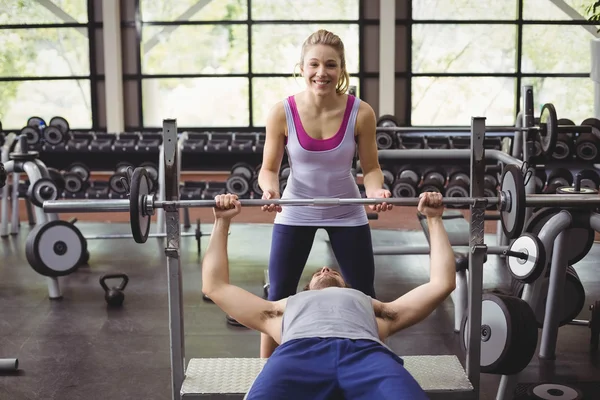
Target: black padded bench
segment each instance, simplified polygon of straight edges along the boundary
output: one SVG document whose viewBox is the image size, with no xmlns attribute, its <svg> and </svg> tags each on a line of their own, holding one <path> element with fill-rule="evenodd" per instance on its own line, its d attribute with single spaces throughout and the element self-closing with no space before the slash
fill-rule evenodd
<svg viewBox="0 0 600 400">
<path fill-rule="evenodd" d="M 465 252 L 455 251 L 456 272 L 467 270 L 468 268 L 468 253 L 470 245 L 470 225 L 461 212 L 457 210 L 447 210 L 443 212 L 442 220 L 450 242 L 453 247 L 457 247 L 462 246 L 466 247 Z M 417 216 L 421 225 L 428 243 L 430 242 L 429 234 L 429 230 L 426 217 L 417 212 Z M 484 262 L 487 261 L 487 256 L 484 256 Z"/>
</svg>

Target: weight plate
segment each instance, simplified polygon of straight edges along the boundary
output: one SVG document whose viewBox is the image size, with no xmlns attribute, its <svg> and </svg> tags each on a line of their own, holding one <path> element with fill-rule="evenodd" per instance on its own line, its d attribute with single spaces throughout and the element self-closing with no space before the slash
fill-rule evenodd
<svg viewBox="0 0 600 400">
<path fill-rule="evenodd" d="M 524 233 L 514 241 L 509 248 L 511 251 L 522 252 L 527 255 L 527 259 L 510 256 L 507 257 L 507 263 L 510 274 L 515 278 L 525 283 L 531 283 L 538 279 L 544 270 L 546 265 L 546 251 L 540 239 L 536 236 L 529 233 Z"/>
<path fill-rule="evenodd" d="M 111 191 L 117 194 L 125 194 L 127 193 L 127 189 L 124 183 L 123 184 L 123 180 L 127 180 L 127 175 L 124 173 L 114 173 L 109 179 L 109 187 Z"/>
<path fill-rule="evenodd" d="M 55 220 L 38 225 L 31 230 L 26 241 L 26 257 L 29 263 L 34 270 L 43 276 L 56 277 L 68 275 L 77 270 L 87 250 L 87 244 L 85 239 L 76 226 L 66 221 L 59 220 Z"/>
<path fill-rule="evenodd" d="M 138 243 L 145 243 L 147 240 L 150 228 L 151 220 L 151 215 L 144 215 L 143 209 L 144 211 L 143 203 L 146 199 L 146 195 L 150 194 L 150 180 L 148 174 L 144 168 L 136 168 L 133 173 L 131 178 L 130 201 L 130 219 L 133 238 Z"/>
<path fill-rule="evenodd" d="M 69 193 L 79 193 L 83 188 L 83 182 L 79 174 L 66 172 L 63 176 L 64 178 L 64 190 Z"/>
<path fill-rule="evenodd" d="M 535 322 L 535 315 L 527 303 L 520 298 L 490 293 L 484 293 L 482 297 L 481 348 L 480 364 L 482 373 L 504 374 L 511 375 L 520 372 L 529 364 L 536 350 L 538 337 L 538 328 Z M 468 346 L 468 313 L 465 313 L 461 325 L 461 347 L 465 352 Z"/>
<path fill-rule="evenodd" d="M 54 126 L 49 126 L 44 129 L 43 133 L 44 141 L 50 145 L 58 145 L 64 141 L 65 135 L 58 127 Z"/>
<path fill-rule="evenodd" d="M 574 268 L 568 265 L 566 274 L 563 298 L 563 302 L 559 306 L 558 315 L 559 313 L 559 326 L 563 326 L 567 324 L 572 320 L 577 317 L 583 308 L 585 303 L 585 291 Z M 545 316 L 545 310 L 549 285 L 549 277 L 545 275 L 542 279 L 539 300 L 534 311 L 536 322 L 539 328 L 543 327 Z M 511 284 L 513 294 L 518 297 L 522 296 L 524 284 L 517 280 L 513 280 Z"/>
<path fill-rule="evenodd" d="M 9 153 L 9 158 L 10 160 L 19 161 L 33 161 L 39 157 L 39 152 L 35 151 L 29 151 L 26 153 Z"/>
<path fill-rule="evenodd" d="M 27 194 L 29 199 L 32 204 L 38 207 L 42 207 L 44 201 L 50 201 L 58 199 L 58 189 L 55 183 L 50 179 L 44 178 L 39 179 L 29 186 Z"/>
<path fill-rule="evenodd" d="M 133 170 L 134 167 L 132 163 L 128 162 L 118 162 L 115 168 L 115 172 L 127 174 L 127 170 L 130 168 Z"/>
<path fill-rule="evenodd" d="M 46 125 L 45 121 L 42 118 L 35 116 L 31 117 L 30 117 L 27 122 L 27 126 L 38 128 L 42 128 L 46 126 Z"/>
<path fill-rule="evenodd" d="M 257 177 L 256 177 L 252 180 L 251 184 L 252 190 L 254 193 L 256 195 L 260 197 L 263 195 L 263 191 L 260 186 Z"/>
<path fill-rule="evenodd" d="M 520 168 L 513 164 L 505 165 L 501 180 L 501 191 L 507 196 L 507 203 L 504 210 L 501 211 L 501 217 L 502 227 L 507 238 L 511 240 L 521 234 L 525 220 L 525 187 L 522 173 Z"/>
<path fill-rule="evenodd" d="M 396 118 L 394 116 L 390 115 L 384 115 L 380 117 L 379 117 L 377 121 L 377 127 L 396 127 L 399 125 Z"/>
<path fill-rule="evenodd" d="M 145 168 L 151 181 L 156 182 L 158 182 L 158 174 L 159 176 L 158 168 L 155 163 L 149 162 L 145 162 L 141 164 L 140 163 L 140 167 Z"/>
<path fill-rule="evenodd" d="M 545 155 L 549 157 L 554 153 L 556 142 L 558 135 L 558 124 L 556 111 L 554 105 L 550 103 L 547 103 L 543 105 L 540 117 L 540 124 L 541 130 L 539 133 L 539 139 L 541 146 L 541 148 Z"/>
<path fill-rule="evenodd" d="M 90 169 L 83 163 L 79 162 L 75 162 L 73 163 L 68 166 L 67 171 L 71 173 L 75 173 L 81 177 L 82 181 L 86 182 L 87 181 L 89 180 L 90 176 Z"/>
<path fill-rule="evenodd" d="M 376 138 L 377 148 L 380 150 L 391 149 L 393 146 L 393 139 L 389 132 L 377 132 L 376 134 Z"/>
<path fill-rule="evenodd" d="M 568 253 L 567 256 L 568 264 L 573 265 L 582 260 L 589 252 L 593 246 L 595 233 L 594 229 L 578 228 L 568 228 L 568 243 L 566 247 Z M 533 213 L 525 225 L 524 232 L 528 232 L 539 237 L 539 233 L 544 225 L 549 219 L 562 210 L 561 208 L 543 208 Z M 569 209 L 569 212 L 573 214 L 573 220 L 577 220 L 589 218 L 585 216 L 586 211 L 578 211 L 574 209 Z M 551 261 L 552 247 L 547 255 Z M 584 214 L 580 217 L 576 214 Z"/>
<path fill-rule="evenodd" d="M 417 191 L 415 185 L 411 179 L 407 178 L 398 178 L 394 184 L 391 191 L 393 197 L 400 198 L 412 198 L 417 197 Z"/>
<path fill-rule="evenodd" d="M 227 178 L 225 186 L 228 193 L 235 194 L 239 196 L 244 196 L 248 194 L 250 190 L 250 185 L 248 181 L 244 176 L 238 175 L 232 175 Z"/>
<path fill-rule="evenodd" d="M 50 120 L 49 125 L 55 127 L 57 127 L 63 134 L 67 134 L 69 132 L 70 128 L 68 121 L 64 118 L 59 116 L 55 116 Z"/>
<path fill-rule="evenodd" d="M 27 142 L 28 144 L 33 145 L 39 143 L 41 139 L 39 130 L 36 128 L 31 126 L 27 126 L 22 129 L 21 129 L 20 133 L 21 135 L 25 135 L 27 138 Z"/>
<path fill-rule="evenodd" d="M 600 131 L 600 120 L 596 118 L 588 118 L 583 121 L 582 121 L 581 125 L 590 126 L 594 127 L 598 130 Z"/>
<path fill-rule="evenodd" d="M 528 395 L 530 399 L 547 400 L 579 400 L 583 399 L 583 395 L 579 389 L 560 384 L 546 383 L 542 383 L 531 387 L 528 390 Z"/>
</svg>

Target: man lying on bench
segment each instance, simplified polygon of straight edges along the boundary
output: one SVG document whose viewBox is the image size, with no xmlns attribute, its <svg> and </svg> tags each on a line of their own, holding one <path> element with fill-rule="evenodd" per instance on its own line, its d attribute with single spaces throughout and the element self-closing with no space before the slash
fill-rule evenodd
<svg viewBox="0 0 600 400">
<path fill-rule="evenodd" d="M 202 265 L 202 291 L 225 312 L 247 327 L 269 335 L 280 345 L 268 360 L 249 391 L 246 399 L 309 399 L 313 400 L 339 398 L 366 399 L 427 399 L 425 392 L 403 366 L 403 361 L 383 343 L 386 338 L 425 319 L 448 297 L 455 287 L 454 255 L 441 219 L 443 208 L 440 193 L 425 193 L 420 196 L 418 210 L 429 218 L 430 240 L 430 281 L 420 286 L 391 302 L 381 302 L 347 286 L 340 274 L 326 267 L 321 268 L 312 277 L 305 291 L 275 302 L 268 301 L 229 283 L 229 272 L 227 244 L 231 219 L 242 211 L 236 195 L 225 194 L 216 197 L 215 224 Z"/>
</svg>

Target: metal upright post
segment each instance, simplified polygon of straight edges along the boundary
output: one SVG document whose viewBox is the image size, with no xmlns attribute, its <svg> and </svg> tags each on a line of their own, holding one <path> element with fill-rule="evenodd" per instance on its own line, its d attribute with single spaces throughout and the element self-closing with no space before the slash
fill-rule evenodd
<svg viewBox="0 0 600 400">
<path fill-rule="evenodd" d="M 180 262 L 180 232 L 179 209 L 175 204 L 168 204 L 179 200 L 179 169 L 177 143 L 177 131 L 176 120 L 168 119 L 163 121 L 163 137 L 165 185 L 165 207 L 167 245 L 165 252 L 167 258 L 170 329 L 171 362 L 172 378 L 172 399 L 177 400 L 181 399 L 181 388 L 184 378 L 185 362 L 182 281 Z"/>
<path fill-rule="evenodd" d="M 522 87 L 523 99 L 523 127 L 532 127 L 535 123 L 534 100 L 533 86 L 529 85 L 525 85 Z M 536 138 L 532 137 L 533 133 L 525 131 L 523 137 L 524 144 L 523 147 L 523 161 L 529 161 L 530 157 L 534 155 Z M 527 164 L 527 170 L 529 178 L 525 188 L 526 194 L 534 194 L 536 190 L 535 179 L 535 170 L 536 169 Z M 532 214 L 533 209 L 531 207 L 527 207 L 525 211 L 525 221 L 529 220 Z"/>
<path fill-rule="evenodd" d="M 484 219 L 486 207 L 485 201 L 477 201 L 471 206 L 470 229 L 469 280 L 468 305 L 469 303 L 468 330 L 469 336 L 466 361 L 466 372 L 475 392 L 476 398 L 479 398 L 480 376 L 481 342 L 482 299 L 483 281 L 483 266 L 486 249 L 484 242 Z M 485 117 L 473 117 L 471 127 L 471 191 L 470 196 L 475 199 L 484 197 L 485 155 L 484 143 L 485 135 Z"/>
</svg>

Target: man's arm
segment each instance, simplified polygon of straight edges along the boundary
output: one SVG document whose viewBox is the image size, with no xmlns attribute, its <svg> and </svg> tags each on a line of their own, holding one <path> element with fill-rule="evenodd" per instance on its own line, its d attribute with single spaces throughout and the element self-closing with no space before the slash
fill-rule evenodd
<svg viewBox="0 0 600 400">
<path fill-rule="evenodd" d="M 269 326 L 267 322 L 272 319 L 267 316 L 274 313 L 276 308 L 274 303 L 263 299 L 241 288 L 229 283 L 229 268 L 227 248 L 230 219 L 216 218 L 212 234 L 202 264 L 202 291 L 218 306 L 237 321 L 247 327 L 267 334 L 271 334 Z"/>
<path fill-rule="evenodd" d="M 423 320 L 433 312 L 452 292 L 456 288 L 455 275 L 456 275 L 454 254 L 442 221 L 441 217 L 428 218 L 428 223 L 430 235 L 430 281 L 414 289 L 392 302 L 383 304 L 383 308 L 387 311 L 388 318 L 386 337 L 415 324 Z"/>
</svg>

